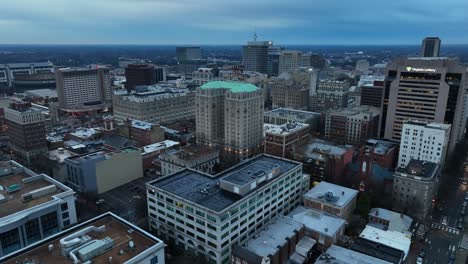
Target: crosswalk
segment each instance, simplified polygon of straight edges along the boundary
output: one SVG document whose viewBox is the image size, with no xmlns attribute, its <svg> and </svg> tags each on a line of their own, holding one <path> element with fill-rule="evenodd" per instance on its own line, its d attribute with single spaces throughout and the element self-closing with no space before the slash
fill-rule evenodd
<svg viewBox="0 0 468 264">
<path fill-rule="evenodd" d="M 434 228 L 450 233 L 457 235 L 459 235 L 460 234 L 460 230 L 455 228 L 444 225 L 438 224 L 433 222 L 431 227 Z"/>
<path fill-rule="evenodd" d="M 467 235 L 463 235 L 463 237 L 460 243 L 460 246 L 458 247 L 468 250 L 468 237 Z"/>
</svg>

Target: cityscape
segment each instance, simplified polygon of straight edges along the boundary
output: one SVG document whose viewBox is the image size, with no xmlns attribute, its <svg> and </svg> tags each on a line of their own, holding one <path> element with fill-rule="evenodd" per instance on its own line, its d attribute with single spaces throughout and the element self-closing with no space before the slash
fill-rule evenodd
<svg viewBox="0 0 468 264">
<path fill-rule="evenodd" d="M 350 42 L 339 42 L 340 30 L 317 38 L 317 42 L 283 33 L 289 27 L 294 34 L 298 23 L 309 17 L 295 7 L 285 8 L 285 12 L 298 12 L 294 23 L 281 16 L 263 21 L 264 14 L 254 18 L 251 10 L 244 15 L 253 23 L 246 31 L 244 23 L 229 25 L 225 9 L 235 4 L 221 4 L 208 8 L 201 4 L 200 12 L 221 8 L 210 22 L 188 13 L 193 3 L 165 2 L 168 14 L 155 9 L 155 22 L 170 27 L 175 21 L 170 15 L 177 9 L 200 30 L 198 35 L 174 23 L 172 32 L 165 27 L 159 43 L 141 41 L 137 32 L 125 33 L 131 16 L 138 12 L 147 17 L 152 1 L 136 1 L 127 6 L 121 1 L 110 0 L 123 20 L 121 37 L 135 37 L 121 41 L 100 36 L 102 24 L 93 29 L 94 13 L 81 13 L 89 34 L 82 42 L 73 37 L 56 42 L 61 35 L 49 35 L 47 41 L 30 32 L 27 38 L 18 38 L 18 33 L 30 31 L 0 16 L 0 32 L 9 39 L 0 44 L 0 263 L 11 264 L 77 263 L 176 264 L 411 264 L 468 263 L 468 46 L 437 26 L 416 41 L 406 33 L 394 41 L 384 39 L 363 44 L 350 36 Z M 58 14 L 65 5 L 50 8 L 39 21 L 47 26 L 48 20 L 61 19 L 75 30 L 78 38 L 82 33 L 74 20 Z M 449 24 L 461 15 L 453 12 L 440 19 Z M 153 22 L 135 17 L 135 23 L 142 23 L 141 32 Z M 89 11 L 103 1 L 84 5 L 77 12 Z M 21 4 L 4 6 L 14 17 Z M 266 13 L 279 11 L 274 1 Z M 117 7 L 128 7 L 128 15 L 122 15 Z M 242 30 L 242 39 L 228 42 Z M 317 8 L 332 8 L 318 3 Z"/>
</svg>

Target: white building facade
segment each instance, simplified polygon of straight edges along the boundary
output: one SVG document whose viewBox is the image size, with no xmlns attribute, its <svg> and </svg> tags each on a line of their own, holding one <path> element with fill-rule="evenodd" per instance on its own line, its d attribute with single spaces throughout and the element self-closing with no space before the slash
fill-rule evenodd
<svg viewBox="0 0 468 264">
<path fill-rule="evenodd" d="M 266 155 L 261 155 L 240 164 L 213 177 L 190 169 L 186 169 L 166 177 L 147 183 L 149 222 L 151 231 L 170 239 L 192 254 L 205 256 L 209 263 L 229 263 L 230 259 L 232 246 L 244 243 L 254 236 L 260 230 L 277 217 L 293 210 L 301 201 L 302 196 L 308 188 L 309 178 L 304 176 L 302 172 L 302 164 L 297 162 Z"/>
<path fill-rule="evenodd" d="M 403 125 L 398 163 L 398 167 L 405 167 L 411 159 L 426 161 L 436 163 L 443 165 L 445 161 L 449 144 L 449 140 L 451 131 L 451 124 L 428 123 L 415 121 L 407 121 Z"/>
</svg>

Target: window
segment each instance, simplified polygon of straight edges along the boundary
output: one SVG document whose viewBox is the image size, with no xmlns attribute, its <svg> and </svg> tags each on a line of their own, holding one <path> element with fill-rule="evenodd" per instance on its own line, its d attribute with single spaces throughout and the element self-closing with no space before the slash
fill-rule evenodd
<svg viewBox="0 0 468 264">
<path fill-rule="evenodd" d="M 61 206 L 61 210 L 64 211 L 68 210 L 68 204 L 66 203 L 62 203 Z"/>
<path fill-rule="evenodd" d="M 59 231 L 59 227 L 58 223 L 57 214 L 56 212 L 51 212 L 51 213 L 41 216 L 41 220 L 44 237 L 47 237 Z"/>
<path fill-rule="evenodd" d="M 63 214 L 62 212 L 62 219 L 70 218 L 69 217 L 69 213 L 68 212 L 64 212 Z"/>
<path fill-rule="evenodd" d="M 158 262 L 158 256 L 153 257 L 150 261 L 150 264 L 157 264 Z"/>
<path fill-rule="evenodd" d="M 196 213 L 198 215 L 202 217 L 205 217 L 205 213 L 197 210 Z"/>
</svg>

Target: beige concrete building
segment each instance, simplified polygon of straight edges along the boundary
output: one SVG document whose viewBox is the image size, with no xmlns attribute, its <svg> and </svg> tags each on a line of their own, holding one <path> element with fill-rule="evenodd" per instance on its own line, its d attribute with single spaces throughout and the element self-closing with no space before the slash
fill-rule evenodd
<svg viewBox="0 0 468 264">
<path fill-rule="evenodd" d="M 263 95 L 261 89 L 251 84 L 234 82 L 210 82 L 197 89 L 196 100 L 196 135 L 198 143 L 213 146 L 223 146 L 223 152 L 238 159 L 242 159 L 253 155 L 259 148 L 263 140 Z"/>
<path fill-rule="evenodd" d="M 135 148 L 127 148 L 120 151 L 113 151 L 103 150 L 89 154 L 78 156 L 74 156 L 66 159 L 68 176 L 67 185 L 71 187 L 76 191 L 82 193 L 87 193 L 100 194 L 120 186 L 138 178 L 143 177 L 143 170 L 142 155 L 140 150 Z"/>
<path fill-rule="evenodd" d="M 378 134 L 378 128 L 380 113 L 380 109 L 374 107 L 360 106 L 343 109 L 327 111 L 325 117 L 325 138 L 343 144 L 353 144 L 351 145 L 364 144 L 368 139 L 375 138 Z"/>
<path fill-rule="evenodd" d="M 419 57 L 415 58 L 398 58 L 388 64 L 385 80 L 384 102 L 383 109 L 385 124 L 383 131 L 385 131 L 384 138 L 399 142 L 401 138 L 403 123 L 409 119 L 425 122 L 451 124 L 452 128 L 450 139 L 449 152 L 464 135 L 466 124 L 466 112 L 468 81 L 468 69 L 456 59 L 441 57 Z"/>
<path fill-rule="evenodd" d="M 99 110 L 106 109 L 112 106 L 112 94 L 109 69 L 104 67 L 98 67 L 96 68 L 56 68 L 55 70 L 56 84 L 60 109 L 66 111 L 78 111 Z"/>
<path fill-rule="evenodd" d="M 311 111 L 320 112 L 324 112 L 331 109 L 340 109 L 346 107 L 348 102 L 349 90 L 351 86 L 349 83 L 350 82 L 325 79 L 317 81 L 316 89 L 315 91 L 311 91 L 311 95 L 309 101 Z"/>
<path fill-rule="evenodd" d="M 137 90 L 129 93 L 126 91 L 116 91 L 113 98 L 114 116 L 116 121 L 121 122 L 128 119 L 137 120 L 157 124 L 171 123 L 179 120 L 194 119 L 195 106 L 194 102 L 195 94 L 187 89 L 180 89 L 170 84 L 158 84 L 150 86 L 142 86 Z"/>
</svg>

